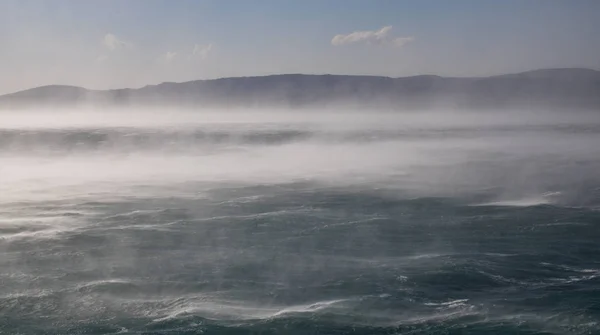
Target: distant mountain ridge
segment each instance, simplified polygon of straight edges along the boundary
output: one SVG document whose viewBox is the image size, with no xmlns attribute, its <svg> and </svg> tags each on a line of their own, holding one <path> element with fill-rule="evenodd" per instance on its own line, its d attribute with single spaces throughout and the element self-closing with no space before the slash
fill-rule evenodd
<svg viewBox="0 0 600 335">
<path fill-rule="evenodd" d="M 286 74 L 254 77 L 237 77 L 174 83 L 168 82 L 135 89 L 89 90 L 81 87 L 52 85 L 40 87 L 0 96 L 0 109 L 45 106 L 129 106 L 159 105 L 227 107 L 316 107 L 339 106 L 363 106 L 393 108 L 411 108 L 415 109 L 443 107 L 466 108 L 567 108 L 600 109 L 600 71 L 577 68 L 547 69 L 487 77 L 458 78 L 429 75 L 396 78 L 379 76 Z"/>
</svg>

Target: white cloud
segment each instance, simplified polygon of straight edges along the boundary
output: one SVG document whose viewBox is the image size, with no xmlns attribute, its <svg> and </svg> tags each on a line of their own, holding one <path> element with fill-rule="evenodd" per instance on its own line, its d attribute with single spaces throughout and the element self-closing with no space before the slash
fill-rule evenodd
<svg viewBox="0 0 600 335">
<path fill-rule="evenodd" d="M 391 42 L 394 46 L 399 47 L 401 47 L 410 42 L 414 41 L 414 38 L 412 37 L 399 37 L 391 40 Z"/>
<path fill-rule="evenodd" d="M 201 45 L 196 44 L 193 49 L 192 54 L 194 56 L 198 57 L 202 59 L 206 59 L 213 48 L 213 44 Z"/>
<path fill-rule="evenodd" d="M 331 44 L 335 46 L 338 46 L 355 43 L 363 43 L 381 45 L 388 45 L 400 47 L 414 40 L 414 37 L 394 37 L 389 34 L 393 26 L 386 26 L 376 31 L 356 31 L 349 34 L 339 34 L 333 37 Z"/>
<path fill-rule="evenodd" d="M 108 56 L 103 54 L 101 55 L 100 55 L 96 58 L 96 62 L 97 62 L 101 63 L 106 61 L 108 58 Z"/>
<path fill-rule="evenodd" d="M 206 59 L 213 48 L 213 44 L 201 45 L 196 44 L 190 53 L 186 52 L 173 51 L 169 51 L 157 58 L 158 61 L 166 63 L 171 63 L 175 61 L 182 61 L 180 60 L 192 61 L 195 57 L 203 60 Z"/>
<path fill-rule="evenodd" d="M 177 55 L 177 52 L 167 52 L 164 56 L 165 61 L 169 63 L 173 61 Z"/>
<path fill-rule="evenodd" d="M 128 48 L 132 46 L 132 44 L 123 40 L 119 39 L 116 35 L 109 33 L 104 36 L 104 37 L 102 41 L 103 45 L 112 51 L 121 48 Z"/>
</svg>

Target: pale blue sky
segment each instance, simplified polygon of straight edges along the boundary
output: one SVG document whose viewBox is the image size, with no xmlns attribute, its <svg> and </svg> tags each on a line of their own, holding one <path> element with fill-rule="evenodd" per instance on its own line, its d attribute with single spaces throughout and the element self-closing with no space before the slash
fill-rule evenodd
<svg viewBox="0 0 600 335">
<path fill-rule="evenodd" d="M 0 94 L 45 84 L 68 84 L 94 88 L 136 87 L 167 81 L 182 81 L 208 78 L 286 73 L 322 73 L 400 76 L 420 74 L 435 74 L 451 76 L 478 76 L 552 67 L 579 67 L 600 68 L 600 0 L 361 0 L 206 0 L 1 0 L 0 5 Z"/>
</svg>

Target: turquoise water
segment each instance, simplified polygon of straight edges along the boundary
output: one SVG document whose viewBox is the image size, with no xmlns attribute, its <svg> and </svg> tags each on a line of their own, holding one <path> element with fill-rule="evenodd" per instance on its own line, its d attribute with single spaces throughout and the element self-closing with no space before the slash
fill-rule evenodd
<svg viewBox="0 0 600 335">
<path fill-rule="evenodd" d="M 594 125 L 482 126 L 376 129 L 360 125 L 352 128 L 334 129 L 296 124 L 234 123 L 226 126 L 210 124 L 184 127 L 100 127 L 4 128 L 0 133 L 2 193 L 0 197 L 0 334 L 532 334 L 600 334 L 600 128 Z"/>
</svg>

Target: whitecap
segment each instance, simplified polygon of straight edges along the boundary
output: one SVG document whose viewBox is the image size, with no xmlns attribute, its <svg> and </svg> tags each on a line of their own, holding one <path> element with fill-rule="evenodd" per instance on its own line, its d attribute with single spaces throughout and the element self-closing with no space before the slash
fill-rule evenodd
<svg viewBox="0 0 600 335">
<path fill-rule="evenodd" d="M 528 198 L 525 198 L 510 200 L 497 201 L 471 205 L 472 206 L 488 206 L 511 207 L 528 207 L 553 204 L 552 202 L 542 197 L 532 197 Z"/>
<path fill-rule="evenodd" d="M 546 192 L 546 193 L 511 199 L 506 199 L 483 203 L 475 204 L 470 205 L 473 206 L 489 206 L 512 207 L 528 207 L 546 205 L 551 205 L 556 203 L 556 197 L 560 196 L 562 192 Z"/>
<path fill-rule="evenodd" d="M 451 300 L 451 301 L 435 303 L 431 302 L 427 303 L 424 303 L 424 305 L 429 306 L 445 307 L 449 307 L 451 308 L 453 307 L 464 306 L 467 301 L 469 301 L 469 299 L 457 299 L 455 300 Z"/>
<path fill-rule="evenodd" d="M 280 317 L 291 314 L 314 313 L 351 300 L 353 299 L 340 299 L 320 301 L 314 303 L 293 305 L 285 307 L 270 307 L 245 305 L 241 303 L 229 302 L 213 302 L 207 301 L 190 303 L 187 299 L 184 299 L 174 306 L 173 306 L 161 316 L 153 320 L 155 322 L 160 322 L 180 317 L 183 315 L 193 315 L 214 320 L 265 320 Z"/>
</svg>

